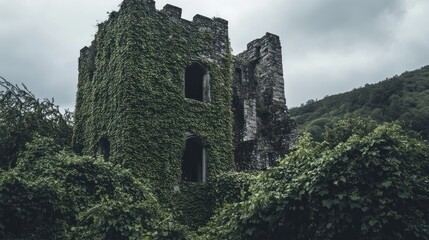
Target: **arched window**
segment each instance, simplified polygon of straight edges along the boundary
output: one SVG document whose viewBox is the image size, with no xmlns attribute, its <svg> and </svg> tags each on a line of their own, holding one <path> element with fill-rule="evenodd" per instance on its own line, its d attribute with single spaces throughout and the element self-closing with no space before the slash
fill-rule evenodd
<svg viewBox="0 0 429 240">
<path fill-rule="evenodd" d="M 182 180 L 190 182 L 205 182 L 206 178 L 207 166 L 207 155 L 206 150 L 203 145 L 200 138 L 193 136 L 189 136 L 186 141 L 186 144 L 184 154 L 182 158 Z"/>
<path fill-rule="evenodd" d="M 109 140 L 105 137 L 104 137 L 99 140 L 97 151 L 97 155 L 99 155 L 103 156 L 104 159 L 107 160 L 109 159 L 110 151 L 110 144 Z"/>
<path fill-rule="evenodd" d="M 187 98 L 205 102 L 210 102 L 210 91 L 209 87 L 210 83 L 210 79 L 209 74 L 207 70 L 201 63 L 197 62 L 192 62 L 192 64 L 185 69 L 185 97 Z"/>
</svg>

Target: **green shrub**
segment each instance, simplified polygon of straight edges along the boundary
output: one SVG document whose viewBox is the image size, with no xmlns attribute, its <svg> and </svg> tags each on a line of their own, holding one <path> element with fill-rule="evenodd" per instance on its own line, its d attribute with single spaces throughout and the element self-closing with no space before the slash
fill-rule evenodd
<svg viewBox="0 0 429 240">
<path fill-rule="evenodd" d="M 329 133 L 333 142 L 314 143 L 309 136 L 303 137 L 297 149 L 289 156 L 284 159 L 279 166 L 268 170 L 257 177 L 255 182 L 250 188 L 251 195 L 243 201 L 226 205 L 203 230 L 203 239 L 361 239 L 425 239 L 429 238 L 428 227 L 429 186 L 428 171 L 428 145 L 410 137 L 396 125 L 385 124 L 374 128 L 357 129 L 352 126 L 366 125 L 358 120 L 339 123 L 351 130 L 346 138 L 343 131 Z"/>
<path fill-rule="evenodd" d="M 172 215 L 163 210 L 146 182 L 140 179 L 135 178 L 130 171 L 99 158 L 82 157 L 66 152 L 59 152 L 59 148 L 52 139 L 41 137 L 37 137 L 26 146 L 27 151 L 23 152 L 17 162 L 17 166 L 12 170 L 0 173 L 0 239 L 14 239 L 18 238 L 29 239 L 51 239 L 55 238 L 96 239 L 186 239 L 188 234 L 185 229 L 173 221 Z"/>
</svg>

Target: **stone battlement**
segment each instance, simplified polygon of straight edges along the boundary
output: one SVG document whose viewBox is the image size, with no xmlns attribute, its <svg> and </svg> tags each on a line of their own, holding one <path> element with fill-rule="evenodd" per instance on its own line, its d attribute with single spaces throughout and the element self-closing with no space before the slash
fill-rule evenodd
<svg viewBox="0 0 429 240">
<path fill-rule="evenodd" d="M 163 7 L 162 11 L 160 12 L 167 14 L 170 18 L 183 21 L 186 22 L 205 27 L 210 27 L 214 26 L 214 24 L 223 26 L 227 28 L 228 24 L 228 21 L 224 19 L 215 17 L 216 18 L 211 18 L 198 14 L 197 14 L 193 17 L 192 21 L 189 21 L 185 19 L 182 19 L 182 9 L 179 7 L 172 5 L 168 4 Z"/>
</svg>

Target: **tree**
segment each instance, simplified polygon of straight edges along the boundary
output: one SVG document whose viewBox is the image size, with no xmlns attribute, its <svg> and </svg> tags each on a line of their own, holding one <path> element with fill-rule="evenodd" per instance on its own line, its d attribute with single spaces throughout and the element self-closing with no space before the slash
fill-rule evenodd
<svg viewBox="0 0 429 240">
<path fill-rule="evenodd" d="M 370 116 L 378 122 L 387 122 L 400 121 L 401 126 L 419 132 L 424 139 L 429 140 L 429 125 L 426 123 L 428 118 L 426 108 L 429 101 L 429 66 L 425 66 L 420 69 L 410 72 L 406 72 L 397 77 L 392 78 L 375 84 L 366 85 L 362 88 L 355 89 L 349 92 L 326 97 L 319 101 L 315 101 L 297 108 L 290 108 L 290 112 L 292 119 L 296 120 L 299 132 L 310 129 L 314 139 L 319 141 L 320 135 L 318 131 L 314 131 L 313 122 L 319 119 L 327 118 L 331 120 L 336 119 L 345 119 L 349 117 L 366 117 Z M 322 129 L 324 127 L 319 125 Z"/>
<path fill-rule="evenodd" d="M 53 100 L 45 99 L 41 101 L 34 96 L 24 85 L 21 88 L 8 82 L 4 78 L 0 77 L 0 155 L 0 168 L 5 169 L 15 166 L 17 157 L 19 152 L 25 149 L 25 144 L 32 140 L 34 134 L 53 138 L 55 142 L 62 146 L 69 146 L 71 142 L 72 128 L 72 112 L 66 111 L 63 115 L 60 111 L 58 106 L 54 104 Z"/>
</svg>

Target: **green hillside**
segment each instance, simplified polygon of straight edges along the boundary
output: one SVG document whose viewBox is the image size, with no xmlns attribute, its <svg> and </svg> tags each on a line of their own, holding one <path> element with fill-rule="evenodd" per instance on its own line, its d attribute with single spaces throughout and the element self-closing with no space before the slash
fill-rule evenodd
<svg viewBox="0 0 429 240">
<path fill-rule="evenodd" d="M 404 127 L 419 132 L 424 139 L 429 139 L 429 65 L 416 70 L 402 74 L 375 84 L 367 84 L 363 87 L 344 93 L 326 97 L 318 101 L 311 100 L 299 107 L 290 109 L 290 114 L 297 124 L 300 132 L 307 131 L 311 133 L 315 139 L 321 140 L 324 126 L 331 126 L 336 121 L 340 119 L 352 117 L 370 117 L 378 122 L 388 122 L 397 121 Z"/>
</svg>

